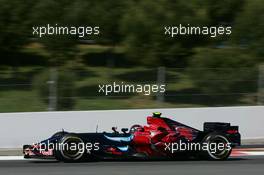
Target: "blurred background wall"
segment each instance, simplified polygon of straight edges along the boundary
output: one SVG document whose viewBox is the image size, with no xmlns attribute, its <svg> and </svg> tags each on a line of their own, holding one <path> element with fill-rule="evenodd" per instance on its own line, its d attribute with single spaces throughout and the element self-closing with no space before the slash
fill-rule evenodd
<svg viewBox="0 0 264 175">
<path fill-rule="evenodd" d="M 118 127 L 118 131 L 121 131 L 121 128 L 129 128 L 135 124 L 147 125 L 146 116 L 151 116 L 153 111 L 152 109 L 144 109 L 140 110 L 119 110 L 87 111 L 50 112 L 18 113 L 0 113 L 0 134 L 0 141 L 1 139 L 0 148 L 22 148 L 22 144 L 32 144 L 40 141 L 46 138 L 48 138 L 56 132 L 64 130 L 71 132 L 96 132 L 96 127 L 98 132 L 112 132 L 111 127 Z M 160 111 L 164 117 L 167 117 L 191 126 L 200 130 L 203 130 L 203 122 L 231 122 L 232 125 L 238 125 L 242 138 L 242 143 L 245 144 L 244 140 L 255 140 L 255 144 L 259 144 L 263 143 L 264 135 L 264 128 L 262 127 L 264 120 L 263 116 L 264 108 L 262 107 L 250 106 L 252 107 L 229 107 L 207 108 L 192 108 L 162 109 L 157 109 L 154 111 Z"/>
</svg>

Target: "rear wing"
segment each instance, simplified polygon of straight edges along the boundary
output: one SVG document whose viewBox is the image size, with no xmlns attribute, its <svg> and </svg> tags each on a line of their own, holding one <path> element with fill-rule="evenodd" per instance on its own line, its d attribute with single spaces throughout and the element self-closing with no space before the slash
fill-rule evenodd
<svg viewBox="0 0 264 175">
<path fill-rule="evenodd" d="M 229 139 L 232 144 L 237 145 L 235 146 L 241 145 L 241 137 L 239 131 L 239 126 L 231 126 L 231 124 L 230 123 L 216 122 L 205 122 L 204 125 L 204 129 L 203 127 L 204 132 L 208 133 L 213 132 L 221 132 L 221 133 L 226 135 Z"/>
</svg>

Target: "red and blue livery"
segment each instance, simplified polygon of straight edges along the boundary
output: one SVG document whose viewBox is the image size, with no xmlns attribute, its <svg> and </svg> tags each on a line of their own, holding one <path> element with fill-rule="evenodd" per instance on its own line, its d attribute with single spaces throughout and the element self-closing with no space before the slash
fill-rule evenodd
<svg viewBox="0 0 264 175">
<path fill-rule="evenodd" d="M 32 145 L 24 145 L 23 148 L 24 157 L 27 159 L 38 158 L 43 158 L 56 159 L 59 161 L 74 162 L 113 159 L 141 159 L 145 160 L 154 159 L 166 159 L 193 158 L 217 160 L 224 160 L 228 158 L 231 152 L 233 147 L 240 145 L 240 134 L 237 126 L 231 126 L 230 123 L 210 122 L 205 122 L 203 131 L 191 127 L 165 117 L 161 117 L 161 113 L 156 112 L 151 116 L 147 116 L 147 125 L 143 126 L 137 124 L 132 126 L 129 131 L 127 128 L 123 128 L 119 133 L 115 127 L 112 128 L 113 132 L 111 133 L 104 132 L 100 133 L 72 133 L 63 131 L 56 133 L 49 138 L 39 143 Z M 208 145 L 206 149 L 190 149 L 190 147 L 186 147 L 186 145 L 203 146 Z M 181 144 L 185 145 L 184 149 L 180 149 Z M 216 145 L 222 145 L 220 150 Z M 210 147 L 209 145 L 214 145 L 214 147 Z"/>
</svg>

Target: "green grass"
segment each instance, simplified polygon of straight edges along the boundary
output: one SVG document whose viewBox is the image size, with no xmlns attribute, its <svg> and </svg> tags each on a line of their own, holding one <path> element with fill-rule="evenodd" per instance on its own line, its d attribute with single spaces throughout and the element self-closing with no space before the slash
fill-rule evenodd
<svg viewBox="0 0 264 175">
<path fill-rule="evenodd" d="M 135 73 L 143 70 L 147 71 L 147 69 L 141 68 L 120 68 L 90 67 L 83 67 L 82 71 L 88 71 L 87 76 L 83 76 L 79 77 L 75 80 L 75 92 L 77 92 L 74 105 L 73 110 L 83 110 L 118 109 L 152 108 L 169 107 L 181 107 L 190 106 L 190 104 L 186 104 L 168 103 L 165 102 L 161 103 L 156 102 L 156 98 L 152 96 L 145 96 L 141 94 L 133 94 L 124 98 L 118 97 L 103 97 L 105 96 L 96 97 L 98 94 L 98 84 L 111 83 L 115 81 L 118 82 L 125 82 L 129 84 L 133 84 L 135 83 L 132 78 L 131 81 L 117 78 L 120 75 L 129 73 L 133 75 Z M 37 90 L 35 89 L 32 90 L 33 86 L 23 89 L 19 87 L 0 88 L 0 112 L 16 112 L 39 111 L 43 111 L 47 110 L 47 105 L 44 101 L 43 97 L 40 97 Z M 169 84 L 168 89 L 171 90 L 180 90 L 186 88 L 188 88 L 192 86 L 191 82 L 187 81 L 188 78 L 183 76 L 181 73 L 177 73 L 178 80 L 173 83 Z M 16 75 L 14 77 L 26 76 L 32 72 L 33 75 L 34 70 L 39 69 L 39 67 L 25 67 L 21 68 L 18 68 L 17 71 L 22 73 Z M 12 73 L 12 69 L 4 69 L 0 75 L 0 79 L 8 79 L 12 80 L 12 76 L 14 76 Z M 35 74 L 30 77 L 26 77 L 29 82 L 33 83 L 33 77 L 36 76 Z M 141 79 L 147 79 L 147 77 L 144 78 L 145 75 L 141 75 Z M 82 88 L 84 92 L 79 92 Z M 17 83 L 15 79 L 13 83 Z"/>
<path fill-rule="evenodd" d="M 79 75 L 74 82 L 74 91 L 75 93 L 73 110 L 93 110 L 116 109 L 131 109 L 154 108 L 164 108 L 187 107 L 193 107 L 208 106 L 205 104 L 200 103 L 197 96 L 180 96 L 170 97 L 170 100 L 165 99 L 165 102 L 157 102 L 155 96 L 145 96 L 141 94 L 120 94 L 110 97 L 98 93 L 98 84 L 113 83 L 114 81 L 119 82 L 124 82 L 128 84 L 136 84 L 134 83 L 145 84 L 134 80 L 140 77 L 140 80 L 148 79 L 149 74 L 143 74 L 139 77 L 129 78 L 124 80 L 120 79 L 120 75 L 134 74 L 139 71 L 148 70 L 143 68 L 117 68 L 93 67 L 83 67 L 81 71 L 87 72 L 86 76 Z M 0 112 L 18 112 L 41 111 L 47 111 L 48 105 L 43 98 L 47 98 L 49 97 L 41 97 L 37 90 L 33 88 L 36 86 L 30 86 L 26 88 L 22 88 L 19 86 L 12 86 L 8 87 L 0 87 Z M 175 72 L 169 69 L 169 75 L 177 78 L 168 80 L 168 84 L 165 90 L 175 93 L 181 93 L 186 94 L 190 90 L 195 88 L 188 76 L 181 72 Z M 0 78 L 2 81 L 7 80 L 12 83 L 13 77 L 18 78 L 18 76 L 20 81 L 25 80 L 29 83 L 33 83 L 34 77 L 38 75 L 35 70 L 40 68 L 38 67 L 25 67 L 17 69 L 17 71 L 22 73 L 13 74 L 11 69 L 5 69 L 1 71 Z M 252 103 L 251 96 L 245 99 L 242 98 L 241 103 Z M 17 79 L 14 79 L 13 83 L 17 83 Z"/>
<path fill-rule="evenodd" d="M 202 102 L 208 100 L 197 96 L 173 96 L 169 98 L 165 97 L 165 102 L 157 102 L 155 96 L 145 96 L 141 94 L 134 94 L 130 95 L 126 94 L 118 94 L 126 97 L 120 97 L 117 96 L 111 97 L 98 96 L 98 85 L 103 84 L 117 82 L 121 83 L 122 82 L 129 84 L 135 84 L 156 83 L 156 69 L 149 69 L 141 67 L 127 68 L 92 67 L 83 64 L 81 61 L 77 63 L 68 61 L 70 62 L 63 67 L 67 69 L 66 71 L 71 71 L 76 74 L 76 78 L 74 81 L 74 91 L 75 93 L 73 110 L 93 110 L 116 109 L 129 109 L 152 108 L 195 107 L 205 106 L 209 105 Z M 15 69 L 11 67 L 1 66 L 0 73 L 0 112 L 18 112 L 41 111 L 46 111 L 48 106 L 44 99 L 49 97 L 41 97 L 37 90 L 33 85 L 35 77 L 38 76 L 42 69 L 49 72 L 49 68 L 38 66 L 19 67 Z M 172 93 L 181 94 L 191 93 L 197 91 L 197 89 L 190 78 L 182 70 L 166 69 L 167 73 L 166 81 L 167 85 L 166 90 Z M 124 48 L 120 47 L 103 46 L 95 45 L 79 45 L 78 47 L 82 53 L 79 54 L 94 53 L 100 53 L 112 49 L 116 52 L 123 52 Z M 33 44 L 26 47 L 24 51 L 29 53 L 48 56 L 42 46 L 38 44 Z M 242 104 L 254 104 L 255 102 L 251 95 L 239 99 Z M 19 86 L 14 86 L 11 84 L 19 84 L 22 83 L 30 84 L 26 88 L 22 88 Z M 11 86 L 4 86 L 7 84 Z"/>
<path fill-rule="evenodd" d="M 75 110 L 85 110 L 89 109 L 94 110 L 99 110 L 122 109 L 132 109 L 151 108 L 164 108 L 175 107 L 174 105 L 167 103 L 159 103 L 152 99 L 146 96 L 145 97 L 139 96 L 135 96 L 135 97 L 124 99 L 117 99 L 109 97 L 101 97 L 94 99 L 82 99 L 78 100 L 76 105 L 75 106 Z"/>
<path fill-rule="evenodd" d="M 29 91 L 15 90 L 12 90 L 8 91 L 0 91 L 0 112 L 27 112 L 42 111 L 46 111 L 47 109 L 47 105 L 43 103 L 39 96 L 38 95 L 35 91 Z"/>
</svg>

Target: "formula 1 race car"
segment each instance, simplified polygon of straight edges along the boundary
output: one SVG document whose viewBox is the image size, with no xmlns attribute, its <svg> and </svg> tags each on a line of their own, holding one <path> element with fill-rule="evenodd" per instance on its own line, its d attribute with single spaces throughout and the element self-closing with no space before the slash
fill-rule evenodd
<svg viewBox="0 0 264 175">
<path fill-rule="evenodd" d="M 147 126 L 133 125 L 128 132 L 128 128 L 123 128 L 121 133 L 118 132 L 116 127 L 112 127 L 113 133 L 71 133 L 63 131 L 56 133 L 48 139 L 36 144 L 23 146 L 24 157 L 28 159 L 35 158 L 51 158 L 66 162 L 74 162 L 100 160 L 111 159 L 166 159 L 189 158 L 193 158 L 217 160 L 224 160 L 228 158 L 231 152 L 233 147 L 240 145 L 240 134 L 238 130 L 238 126 L 231 126 L 230 123 L 208 122 L 204 123 L 204 129 L 201 131 L 165 117 L 161 117 L 161 113 L 156 112 L 151 116 L 147 117 Z"/>
</svg>

